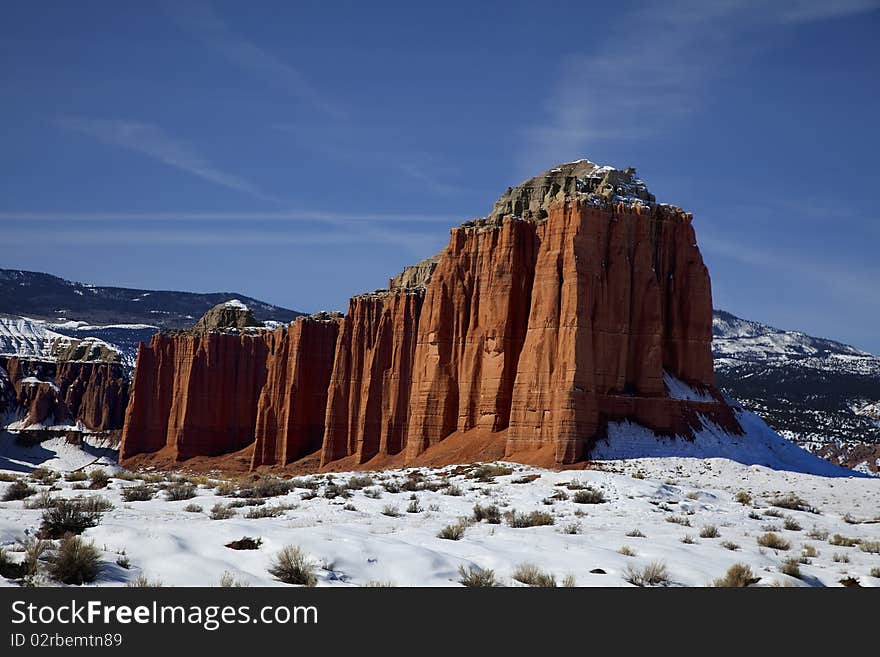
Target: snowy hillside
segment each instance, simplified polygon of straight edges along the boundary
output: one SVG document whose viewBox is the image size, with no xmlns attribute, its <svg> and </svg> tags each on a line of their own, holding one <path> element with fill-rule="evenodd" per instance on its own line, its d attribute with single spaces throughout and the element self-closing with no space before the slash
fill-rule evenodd
<svg viewBox="0 0 880 657">
<path fill-rule="evenodd" d="M 234 292 L 198 293 L 97 286 L 66 280 L 46 273 L 4 269 L 0 269 L 0 313 L 25 316 L 54 322 L 77 321 L 94 325 L 127 324 L 155 325 L 164 328 L 187 328 L 208 310 L 217 304 L 232 298 L 239 298 L 252 309 L 256 318 L 262 321 L 268 319 L 289 322 L 302 313 L 277 306 Z"/>
<path fill-rule="evenodd" d="M 76 345 L 80 346 L 78 360 L 97 360 L 99 352 L 115 352 L 119 350 L 97 337 L 93 331 L 81 337 L 63 334 L 53 329 L 63 328 L 49 325 L 42 321 L 21 317 L 0 317 L 0 356 L 17 356 L 42 360 L 53 360 Z"/>
<path fill-rule="evenodd" d="M 141 579 L 170 586 L 284 585 L 269 572 L 279 552 L 289 545 L 302 548 L 317 586 L 460 586 L 466 575 L 479 575 L 500 585 L 634 586 L 652 572 L 655 586 L 707 586 L 725 575 L 735 563 L 749 568 L 756 586 L 880 586 L 880 481 L 870 478 L 830 478 L 727 460 L 668 457 L 602 461 L 592 470 L 558 472 L 508 463 L 305 476 L 291 480 L 227 480 L 207 477 L 185 478 L 146 474 L 114 476 L 105 488 L 93 490 L 76 478 L 30 481 L 35 491 L 53 487 L 52 498 L 105 498 L 111 506 L 82 536 L 97 547 L 103 567 L 95 585 L 118 586 Z M 0 504 L 0 542 L 15 564 L 28 558 L 20 543 L 40 529 L 43 502 L 37 492 L 23 500 Z M 34 582 L 52 584 L 45 564 L 40 561 Z M 0 482 L 0 496 L 14 484 Z"/>
<path fill-rule="evenodd" d="M 784 331 L 756 322 L 744 320 L 723 311 L 715 311 L 713 325 L 713 351 L 717 383 L 722 390 L 762 416 L 772 427 L 788 438 L 835 462 L 873 472 L 880 470 L 880 423 L 870 410 L 880 407 L 880 358 L 845 344 L 792 331 Z"/>
</svg>

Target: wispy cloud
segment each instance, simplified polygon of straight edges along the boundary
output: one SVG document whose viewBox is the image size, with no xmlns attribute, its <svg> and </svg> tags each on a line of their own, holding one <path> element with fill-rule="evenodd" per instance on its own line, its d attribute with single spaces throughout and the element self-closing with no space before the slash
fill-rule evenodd
<svg viewBox="0 0 880 657">
<path fill-rule="evenodd" d="M 123 226 L 110 231 L 89 231 L 65 229 L 37 232 L 31 227 L 4 230 L 4 244 L 15 246 L 33 245 L 37 240 L 42 244 L 77 245 L 89 245 L 190 246 L 283 247 L 291 249 L 327 246 L 381 244 L 388 245 L 404 250 L 416 257 L 423 257 L 436 251 L 440 247 L 437 234 L 367 227 L 357 229 L 319 232 L 306 232 L 259 230 L 208 231 L 183 228 L 179 226 L 165 227 L 161 229 Z"/>
<path fill-rule="evenodd" d="M 551 84 L 544 106 L 544 121 L 526 129 L 520 165 L 527 171 L 539 169 L 548 163 L 576 159 L 591 146 L 606 140 L 641 139 L 656 137 L 703 106 L 704 83 L 727 69 L 730 64 L 749 54 L 748 36 L 752 31 L 848 16 L 880 8 L 880 0 L 804 0 L 770 3 L 759 0 L 727 0 L 723 2 L 706 2 L 702 0 L 672 0 L 661 4 L 650 3 L 621 14 L 614 25 L 603 35 L 597 35 L 590 50 L 566 54 L 558 77 Z"/>
<path fill-rule="evenodd" d="M 209 3 L 198 0 L 165 0 L 162 4 L 173 19 L 202 43 L 239 68 L 249 71 L 267 80 L 277 87 L 294 95 L 316 109 L 333 118 L 343 118 L 346 113 L 335 103 L 318 91 L 300 70 L 254 42 L 234 32 Z"/>
<path fill-rule="evenodd" d="M 130 150 L 218 185 L 244 193 L 263 200 L 277 202 L 281 200 L 262 191 L 258 186 L 239 176 L 221 170 L 201 155 L 187 143 L 171 136 L 156 125 L 123 119 L 101 119 L 77 117 L 63 117 L 53 120 L 56 124 L 66 129 L 87 135 L 102 142 Z"/>
<path fill-rule="evenodd" d="M 0 221 L 11 222 L 44 222 L 55 221 L 72 222 L 132 222 L 137 221 L 154 222 L 240 222 L 244 221 L 289 222 L 321 222 L 331 224 L 414 223 L 436 223 L 453 225 L 461 222 L 462 216 L 425 214 L 365 213 L 354 213 L 300 210 L 273 212 L 172 212 L 79 212 L 55 211 L 33 212 L 0 212 Z"/>
</svg>

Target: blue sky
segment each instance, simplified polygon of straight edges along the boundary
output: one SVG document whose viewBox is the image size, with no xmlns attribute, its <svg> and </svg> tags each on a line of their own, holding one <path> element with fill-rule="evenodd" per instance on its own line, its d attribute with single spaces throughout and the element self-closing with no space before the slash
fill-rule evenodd
<svg viewBox="0 0 880 657">
<path fill-rule="evenodd" d="M 300 310 L 345 309 L 349 295 L 380 287 L 402 267 L 443 247 L 451 226 L 485 213 L 506 187 L 560 162 L 584 157 L 605 164 L 635 166 L 657 198 L 694 211 L 698 238 L 713 279 L 715 304 L 741 316 L 842 340 L 880 354 L 880 207 L 877 203 L 880 99 L 880 0 L 672 2 L 515 2 L 375 3 L 353 2 L 5 2 L 0 15 L 0 199 L 4 267 L 40 270 L 92 283 L 206 291 L 234 290 Z"/>
</svg>

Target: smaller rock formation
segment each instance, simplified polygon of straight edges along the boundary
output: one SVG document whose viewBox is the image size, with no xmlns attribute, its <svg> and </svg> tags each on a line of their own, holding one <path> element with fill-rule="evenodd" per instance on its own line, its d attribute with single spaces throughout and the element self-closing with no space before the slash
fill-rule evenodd
<svg viewBox="0 0 880 657">
<path fill-rule="evenodd" d="M 239 300 L 231 300 L 215 306 L 206 312 L 197 322 L 190 332 L 202 335 L 212 332 L 228 329 L 242 329 L 252 327 L 263 327 L 262 323 L 258 322 L 249 308 Z"/>
</svg>

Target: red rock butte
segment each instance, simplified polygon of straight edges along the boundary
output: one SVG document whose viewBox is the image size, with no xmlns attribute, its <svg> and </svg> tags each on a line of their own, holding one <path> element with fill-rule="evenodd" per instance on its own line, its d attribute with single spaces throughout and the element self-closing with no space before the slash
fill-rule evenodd
<svg viewBox="0 0 880 657">
<path fill-rule="evenodd" d="M 235 302 L 215 307 L 193 330 L 155 336 L 149 345 L 140 345 L 121 446 L 120 460 L 181 460 L 232 454 L 252 467 L 308 465 L 330 469 L 445 463 L 501 457 L 544 465 L 582 463 L 612 421 L 630 420 L 665 436 L 689 437 L 707 421 L 740 434 L 735 414 L 715 388 L 711 350 L 712 314 L 710 277 L 698 249 L 691 215 L 674 206 L 658 203 L 632 169 L 620 170 L 583 161 L 563 164 L 507 190 L 488 215 L 452 229 L 447 248 L 390 280 L 388 289 L 352 297 L 345 316 L 324 313 L 302 318 L 272 331 L 256 326 L 248 310 Z"/>
</svg>

